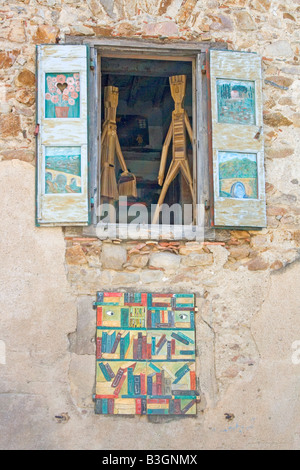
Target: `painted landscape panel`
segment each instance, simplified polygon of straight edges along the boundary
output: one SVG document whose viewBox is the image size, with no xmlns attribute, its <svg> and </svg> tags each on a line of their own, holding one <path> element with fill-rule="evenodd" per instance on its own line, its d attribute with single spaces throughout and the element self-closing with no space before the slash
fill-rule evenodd
<svg viewBox="0 0 300 470">
<path fill-rule="evenodd" d="M 234 124 L 255 125 L 255 82 L 251 81 L 228 80 L 222 79 L 217 79 L 217 91 L 218 113 L 218 122 L 221 123 Z"/>
<path fill-rule="evenodd" d="M 94 305 L 97 312 L 96 361 L 97 362 L 95 409 L 95 414 L 137 414 L 141 415 L 162 414 L 196 414 L 196 402 L 197 398 L 195 361 L 194 294 L 161 294 L 137 293 L 97 292 L 97 299 Z"/>
<path fill-rule="evenodd" d="M 240 199 L 257 199 L 258 195 L 257 162 L 257 155 L 253 153 L 227 152 L 220 151 L 218 154 L 219 180 L 219 196 L 222 197 Z"/>
<path fill-rule="evenodd" d="M 45 147 L 45 194 L 70 193 L 81 193 L 81 147 Z"/>
</svg>

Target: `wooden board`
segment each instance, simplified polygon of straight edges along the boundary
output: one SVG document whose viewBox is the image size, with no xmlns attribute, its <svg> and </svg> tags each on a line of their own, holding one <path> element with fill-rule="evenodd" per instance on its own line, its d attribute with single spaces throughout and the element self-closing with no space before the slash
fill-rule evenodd
<svg viewBox="0 0 300 470">
<path fill-rule="evenodd" d="M 139 293 L 97 292 L 95 306 L 97 314 L 96 361 L 96 385 L 95 414 L 156 414 L 171 415 L 196 414 L 196 398 L 195 343 L 194 294 L 161 294 Z"/>
<path fill-rule="evenodd" d="M 211 166 L 213 182 L 213 226 L 218 227 L 249 227 L 258 228 L 266 226 L 265 194 L 264 161 L 264 150 L 262 132 L 263 123 L 262 112 L 262 93 L 261 58 L 255 54 L 212 50 L 210 54 L 210 71 L 211 115 L 212 124 Z"/>
<path fill-rule="evenodd" d="M 89 217 L 88 204 L 88 142 L 87 119 L 87 46 L 43 45 L 37 47 L 38 85 L 38 100 L 37 121 L 39 128 L 37 139 L 37 225 L 87 225 Z"/>
</svg>

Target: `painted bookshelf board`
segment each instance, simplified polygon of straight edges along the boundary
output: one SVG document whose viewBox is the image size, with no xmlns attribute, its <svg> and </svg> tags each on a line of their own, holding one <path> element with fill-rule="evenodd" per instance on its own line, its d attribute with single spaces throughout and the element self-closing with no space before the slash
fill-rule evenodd
<svg viewBox="0 0 300 470">
<path fill-rule="evenodd" d="M 98 292 L 94 304 L 97 319 L 96 334 L 96 383 L 95 414 L 156 415 L 196 415 L 197 394 L 195 362 L 195 302 L 193 294 L 181 294 Z"/>
</svg>

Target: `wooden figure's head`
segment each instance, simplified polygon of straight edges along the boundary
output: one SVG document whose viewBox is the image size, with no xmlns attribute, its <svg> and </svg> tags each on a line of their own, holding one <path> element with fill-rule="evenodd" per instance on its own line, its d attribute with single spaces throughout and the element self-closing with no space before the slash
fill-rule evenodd
<svg viewBox="0 0 300 470">
<path fill-rule="evenodd" d="M 118 104 L 119 89 L 117 87 L 111 86 L 106 86 L 104 90 L 104 104 L 105 108 L 117 108 Z"/>
<path fill-rule="evenodd" d="M 176 75 L 178 76 L 173 76 L 169 77 L 170 86 L 171 92 L 172 97 L 175 103 L 175 107 L 181 107 L 185 96 L 186 84 L 186 75 Z"/>
</svg>

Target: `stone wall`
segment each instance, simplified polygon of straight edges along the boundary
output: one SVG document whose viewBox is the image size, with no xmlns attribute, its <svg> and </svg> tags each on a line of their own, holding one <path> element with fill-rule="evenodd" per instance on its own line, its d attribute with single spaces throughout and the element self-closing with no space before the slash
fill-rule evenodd
<svg viewBox="0 0 300 470">
<path fill-rule="evenodd" d="M 0 3 L 0 105 L 1 245 L 1 314 L 0 339 L 5 347 L 5 358 L 0 361 L 0 448 L 107 448 L 112 449 L 299 448 L 300 441 L 298 389 L 300 365 L 292 360 L 293 344 L 300 339 L 299 304 L 299 156 L 300 96 L 299 31 L 300 1 L 242 0 L 127 0 L 26 0 Z M 266 183 L 268 226 L 261 231 L 217 231 L 214 243 L 103 240 L 84 237 L 80 228 L 36 228 L 34 224 L 35 122 L 35 44 L 64 42 L 66 35 L 89 37 L 125 37 L 154 39 L 164 42 L 177 41 L 226 42 L 230 49 L 257 52 L 263 57 Z M 95 313 L 92 307 L 96 291 L 103 290 L 178 291 L 195 293 L 199 310 L 196 323 L 199 384 L 201 395 L 197 418 L 147 421 L 144 417 L 124 418 L 94 416 L 92 399 L 95 370 Z"/>
</svg>

